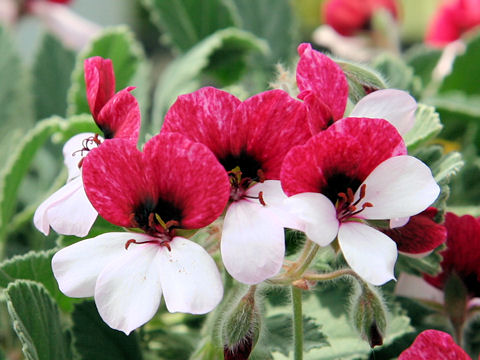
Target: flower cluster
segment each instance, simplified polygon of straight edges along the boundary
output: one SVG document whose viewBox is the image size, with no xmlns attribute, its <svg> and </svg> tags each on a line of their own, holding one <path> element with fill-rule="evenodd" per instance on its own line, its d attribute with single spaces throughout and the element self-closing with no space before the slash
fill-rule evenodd
<svg viewBox="0 0 480 360">
<path fill-rule="evenodd" d="M 189 237 L 195 230 L 205 228 L 218 219 L 222 229 L 220 243 L 222 263 L 233 278 L 245 284 L 258 284 L 279 274 L 284 265 L 285 249 L 285 227 L 302 231 L 318 246 L 334 245 L 354 272 L 366 282 L 379 286 L 393 279 L 398 240 L 405 252 L 424 253 L 438 246 L 437 240 L 414 245 L 415 237 L 389 238 L 387 229 L 404 225 L 414 216 L 427 209 L 437 197 L 440 190 L 427 166 L 408 154 L 402 137 L 413 125 L 416 101 L 406 93 L 396 90 L 378 90 L 361 99 L 347 117 L 348 81 L 337 63 L 304 43 L 298 48 L 300 57 L 297 69 L 298 99 L 281 90 L 266 91 L 242 101 L 227 92 L 209 86 L 179 97 L 167 113 L 161 131 L 146 142 L 141 151 L 136 149 L 141 115 L 130 87 L 115 93 L 115 78 L 111 62 L 97 57 L 85 60 L 85 77 L 91 113 L 102 134 L 79 134 L 65 144 L 64 153 L 69 175 L 68 183 L 37 208 L 35 225 L 47 235 L 50 226 L 59 233 L 86 236 L 95 219 L 97 213 L 112 224 L 129 229 L 124 232 L 109 233 L 78 242 L 59 251 L 52 260 L 53 271 L 62 292 L 73 297 L 94 297 L 100 315 L 111 327 L 128 333 L 147 322 L 154 316 L 163 295 L 168 310 L 198 314 L 209 312 L 221 301 L 223 294 L 222 278 L 216 264 L 208 252 Z"/>
</svg>

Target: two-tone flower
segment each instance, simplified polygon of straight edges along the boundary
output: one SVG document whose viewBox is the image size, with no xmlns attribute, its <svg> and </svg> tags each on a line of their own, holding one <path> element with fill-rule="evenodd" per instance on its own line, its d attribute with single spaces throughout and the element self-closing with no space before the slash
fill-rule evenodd
<svg viewBox="0 0 480 360">
<path fill-rule="evenodd" d="M 68 170 L 68 179 L 66 184 L 42 203 L 37 209 L 34 216 L 34 225 L 47 236 L 51 226 L 57 233 L 82 237 L 87 235 L 97 216 L 97 212 L 91 205 L 84 191 L 82 179 L 82 163 L 91 150 L 99 146 L 105 140 L 113 138 L 124 138 L 135 143 L 137 142 L 140 125 L 140 110 L 135 97 L 129 92 L 134 88 L 130 87 L 115 93 L 115 77 L 111 60 L 98 57 L 94 57 L 85 60 L 84 64 L 87 99 L 94 120 L 101 131 L 101 135 L 90 133 L 84 133 L 76 135 L 66 142 L 63 149 L 64 162 Z"/>
<path fill-rule="evenodd" d="M 221 251 L 223 262 L 227 270 L 235 279 L 248 284 L 258 283 L 278 273 L 283 263 L 285 249 L 284 228 L 293 226 L 293 219 L 282 208 L 285 197 L 280 184 L 280 171 L 284 157 L 293 146 L 305 143 L 311 135 L 305 120 L 304 104 L 292 98 L 285 91 L 273 90 L 258 94 L 242 102 L 231 94 L 208 86 L 188 95 L 180 96 L 167 113 L 162 132 L 179 132 L 192 140 L 205 144 L 215 155 L 224 168 L 230 188 L 230 200 L 225 214 L 221 242 Z"/>
<path fill-rule="evenodd" d="M 406 148 L 402 138 L 396 129 L 384 119 L 356 118 L 346 118 L 333 123 L 330 127 L 314 136 L 304 145 L 293 148 L 286 156 L 282 167 L 281 180 L 284 191 L 289 197 L 286 201 L 290 208 L 303 222 L 299 230 L 303 230 L 310 239 L 321 246 L 326 246 L 338 238 L 338 245 L 350 267 L 367 281 L 375 285 L 381 285 L 395 277 L 393 271 L 397 256 L 397 247 L 393 240 L 370 224 L 370 220 L 389 220 L 397 218 L 406 218 L 424 211 L 437 197 L 440 191 L 428 167 L 416 158 L 406 155 Z"/>
<path fill-rule="evenodd" d="M 230 188 L 226 172 L 206 146 L 190 141 L 179 134 L 164 133 L 155 136 L 146 143 L 141 153 L 134 143 L 126 139 L 113 139 L 92 150 L 84 160 L 83 175 L 86 192 L 92 204 L 103 218 L 117 226 L 139 229 L 135 232 L 106 233 L 74 244 L 61 250 L 53 256 L 52 264 L 53 272 L 62 292 L 71 297 L 94 297 L 100 315 L 110 327 L 128 333 L 150 320 L 156 312 L 163 294 L 167 308 L 170 312 L 183 312 L 202 314 L 211 311 L 220 301 L 223 295 L 223 288 L 220 274 L 213 259 L 200 245 L 182 236 L 182 231 L 186 229 L 197 229 L 207 226 L 221 214 L 229 198 Z"/>
</svg>

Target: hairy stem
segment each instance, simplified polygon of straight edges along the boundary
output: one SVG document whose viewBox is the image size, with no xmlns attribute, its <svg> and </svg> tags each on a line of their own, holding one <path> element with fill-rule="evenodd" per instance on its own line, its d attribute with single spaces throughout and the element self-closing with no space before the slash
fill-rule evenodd
<svg viewBox="0 0 480 360">
<path fill-rule="evenodd" d="M 294 360 L 303 360 L 303 326 L 302 303 L 302 290 L 292 285 L 291 289 L 292 293 L 293 315 L 293 328 L 294 350 Z"/>
</svg>

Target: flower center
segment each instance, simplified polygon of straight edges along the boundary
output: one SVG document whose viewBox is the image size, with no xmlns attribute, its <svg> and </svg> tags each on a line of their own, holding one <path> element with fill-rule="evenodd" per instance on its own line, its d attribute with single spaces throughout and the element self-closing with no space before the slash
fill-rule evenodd
<svg viewBox="0 0 480 360">
<path fill-rule="evenodd" d="M 140 204 L 130 216 L 130 221 L 133 227 L 139 228 L 145 231 L 146 233 L 159 239 L 160 242 L 170 241 L 175 235 L 175 229 L 179 227 L 182 217 L 182 211 L 170 202 L 159 199 L 155 202 L 152 199 L 148 198 L 141 204 Z"/>
<path fill-rule="evenodd" d="M 369 202 L 364 202 L 360 207 L 359 203 L 365 198 L 366 192 L 366 183 L 360 186 L 360 191 L 359 198 L 354 202 L 354 194 L 352 189 L 348 187 L 346 193 L 342 192 L 338 193 L 338 199 L 336 203 L 336 207 L 337 217 L 339 221 L 345 221 L 358 214 L 362 212 L 365 208 L 369 207 L 373 207 L 373 204 Z"/>
<path fill-rule="evenodd" d="M 246 191 L 252 186 L 258 182 L 263 183 L 265 179 L 262 169 L 257 169 L 257 176 L 254 178 L 246 177 L 242 176 L 243 174 L 239 166 L 237 166 L 232 170 L 228 172 L 231 187 L 230 198 L 231 201 L 236 201 L 240 200 L 244 198 L 257 199 L 264 207 L 266 204 L 263 198 L 263 191 L 259 191 L 258 196 L 252 196 L 246 195 Z"/>
<path fill-rule="evenodd" d="M 90 151 L 94 148 L 99 146 L 102 142 L 102 140 L 100 139 L 98 134 L 93 135 L 95 136 L 91 136 L 87 138 L 82 141 L 82 149 L 76 151 L 72 153 L 72 156 L 75 156 L 76 153 L 80 153 L 81 158 L 78 164 L 78 167 L 81 168 L 85 155 L 82 153 L 87 152 L 87 153 Z"/>
</svg>

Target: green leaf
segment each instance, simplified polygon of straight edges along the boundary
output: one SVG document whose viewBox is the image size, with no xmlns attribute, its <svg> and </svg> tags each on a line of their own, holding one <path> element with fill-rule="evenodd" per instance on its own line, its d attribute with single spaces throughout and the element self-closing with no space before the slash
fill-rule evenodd
<svg viewBox="0 0 480 360">
<path fill-rule="evenodd" d="M 67 107 L 67 93 L 71 83 L 71 74 L 73 70 L 75 61 L 75 55 L 72 51 L 65 48 L 57 38 L 47 32 L 43 37 L 40 47 L 36 55 L 32 70 L 33 76 L 33 92 L 35 107 L 36 119 L 42 119 L 54 115 L 65 116 Z"/>
<path fill-rule="evenodd" d="M 5 154 L 11 153 L 11 150 L 28 129 L 33 125 L 32 105 L 32 101 L 27 75 L 23 70 L 21 59 L 14 46 L 7 31 L 0 25 L 0 121 L 0 152 L 2 155 L 0 158 L 0 171 L 5 166 L 6 160 Z"/>
<path fill-rule="evenodd" d="M 387 88 L 387 86 L 383 77 L 378 71 L 363 65 L 355 64 L 350 62 L 337 60 L 336 62 L 342 69 L 346 75 L 349 86 L 349 97 L 352 102 L 356 103 L 367 94 L 366 90 L 370 91 Z"/>
<path fill-rule="evenodd" d="M 476 75 L 478 77 L 479 70 L 478 65 L 480 62 L 480 34 L 470 40 L 467 44 L 466 51 L 455 59 L 451 73 L 445 77 L 443 82 L 440 87 L 439 93 L 444 93 L 461 89 L 465 94 L 480 94 L 480 82 L 474 80 Z"/>
<path fill-rule="evenodd" d="M 7 301 L 8 311 L 13 322 L 13 326 L 22 344 L 22 349 L 25 356 L 28 360 L 70 360 L 72 357 L 68 338 L 63 329 L 60 321 L 58 308 L 42 285 L 31 281 L 19 280 L 9 285 L 5 293 Z"/>
<path fill-rule="evenodd" d="M 406 60 L 407 64 L 413 69 L 415 75 L 422 81 L 423 87 L 425 87 L 429 84 L 432 79 L 432 73 L 440 58 L 442 51 L 439 49 L 427 47 L 422 44 L 418 44 L 413 46 L 409 49 L 405 55 Z"/>
<path fill-rule="evenodd" d="M 454 113 L 458 113 L 474 118 L 480 118 L 480 94 L 476 95 L 468 95 L 462 92 L 457 90 L 458 91 L 452 91 L 432 97 L 426 99 L 425 101 L 430 104 L 439 109 Z"/>
<path fill-rule="evenodd" d="M 53 133 L 59 130 L 62 119 L 54 117 L 40 122 L 32 129 L 27 133 L 10 157 L 0 176 L 0 241 L 2 240 L 6 229 L 6 225 L 14 213 L 17 200 L 18 189 L 22 180 L 26 174 L 32 162 L 37 151 Z"/>
<path fill-rule="evenodd" d="M 405 142 L 410 152 L 411 151 L 419 146 L 437 135 L 442 129 L 442 125 L 440 122 L 439 116 L 434 107 L 422 104 L 418 104 L 418 107 L 415 116 L 415 123 L 413 127 L 404 137 Z"/>
<path fill-rule="evenodd" d="M 126 27 L 121 26 L 106 29 L 91 43 L 89 47 L 80 54 L 77 58 L 75 68 L 72 77 L 73 81 L 68 95 L 69 103 L 68 114 L 71 115 L 85 113 L 90 113 L 86 97 L 86 90 L 84 78 L 84 60 L 90 57 L 97 56 L 112 59 L 115 75 L 117 91 L 129 86 L 136 86 L 133 80 L 144 59 L 144 53 L 139 43 L 135 40 L 132 32 Z"/>
<path fill-rule="evenodd" d="M 451 177 L 457 174 L 463 166 L 464 164 L 461 153 L 456 152 L 450 152 L 442 157 L 439 161 L 431 166 L 432 171 L 434 175 L 434 178 L 437 183 L 448 183 Z"/>
<path fill-rule="evenodd" d="M 219 0 L 205 0 L 201 1 L 193 0 L 143 0 L 143 4 L 149 9 L 152 20 L 166 36 L 166 40 L 178 49 L 183 52 L 187 51 L 199 42 L 216 31 L 225 28 L 230 27 L 235 25 L 233 15 L 230 7 L 226 6 L 225 1 Z"/>
<path fill-rule="evenodd" d="M 271 65 L 279 62 L 288 64 L 294 54 L 293 50 L 298 42 L 297 37 L 297 30 L 293 10 L 291 6 L 291 2 L 287 0 L 264 0 L 260 1 L 242 0 L 233 0 L 240 19 L 240 27 L 244 30 L 248 31 L 260 38 L 266 40 L 270 49 L 269 55 L 266 61 Z M 275 14 L 275 16 L 270 15 Z"/>
<path fill-rule="evenodd" d="M 266 318 L 265 323 L 268 330 L 267 338 L 262 340 L 270 350 L 271 352 L 278 351 L 287 357 L 293 348 L 292 339 L 293 330 L 292 329 L 292 318 L 291 314 L 277 314 Z M 303 316 L 304 340 L 304 349 L 306 353 L 312 349 L 324 347 L 329 345 L 324 334 L 320 330 L 321 326 L 317 324 L 313 318 Z"/>
<path fill-rule="evenodd" d="M 396 266 L 396 270 L 398 273 L 405 272 L 416 275 L 428 274 L 434 276 L 438 274 L 441 270 L 440 264 L 442 260 L 442 257 L 439 253 L 444 250 L 444 246 L 440 246 L 440 247 L 436 249 L 430 254 L 426 256 L 419 258 L 415 258 L 399 254 L 397 259 Z"/>
<path fill-rule="evenodd" d="M 373 67 L 383 75 L 386 80 L 388 87 L 393 88 L 407 90 L 415 90 L 420 86 L 419 79 L 414 77 L 413 69 L 407 65 L 399 58 L 391 54 L 384 53 L 378 56 L 373 62 Z"/>
<path fill-rule="evenodd" d="M 168 108 L 174 101 L 178 95 L 188 93 L 197 90 L 200 86 L 199 76 L 203 71 L 207 70 L 211 64 L 211 59 L 216 57 L 213 55 L 224 49 L 228 49 L 237 53 L 238 57 L 242 58 L 250 51 L 266 51 L 266 44 L 251 34 L 244 31 L 233 28 L 221 30 L 213 34 L 198 44 L 189 51 L 171 63 L 165 70 L 159 82 L 154 95 L 153 124 L 152 134 L 159 131 L 165 114 Z M 240 69 L 230 69 L 239 76 Z"/>
<path fill-rule="evenodd" d="M 0 287 L 5 288 L 11 283 L 19 279 L 32 280 L 42 284 L 63 310 L 72 311 L 74 303 L 80 300 L 69 298 L 62 294 L 59 289 L 51 268 L 51 260 L 57 249 L 52 250 L 37 252 L 32 251 L 23 255 L 19 255 L 0 263 Z"/>
<path fill-rule="evenodd" d="M 80 355 L 80 359 L 89 360 L 93 359 L 98 360 L 141 360 L 142 356 L 137 339 L 136 333 L 133 333 L 128 336 L 121 332 L 110 328 L 101 318 L 93 301 L 89 301 L 76 305 L 72 316 L 74 325 L 73 326 L 74 345 L 76 352 Z"/>
</svg>

